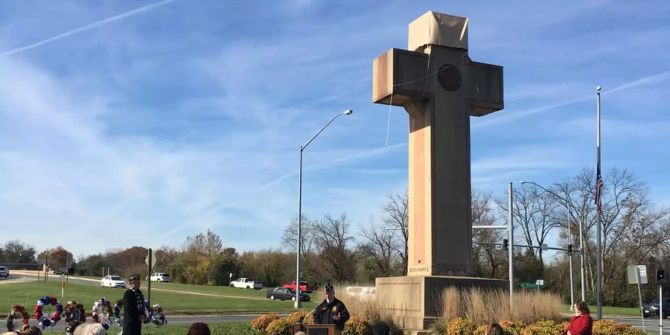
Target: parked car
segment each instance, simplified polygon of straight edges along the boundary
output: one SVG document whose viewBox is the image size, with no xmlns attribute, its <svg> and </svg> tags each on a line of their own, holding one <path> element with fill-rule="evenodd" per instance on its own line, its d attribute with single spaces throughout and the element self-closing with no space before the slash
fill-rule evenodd
<svg viewBox="0 0 670 335">
<path fill-rule="evenodd" d="M 167 273 L 155 273 L 151 275 L 149 279 L 150 281 L 161 282 L 169 282 L 170 280 L 170 275 Z"/>
<path fill-rule="evenodd" d="M 65 274 L 69 275 L 74 273 L 74 269 L 72 268 L 67 269 L 63 267 L 62 268 L 58 268 L 53 270 L 53 273 L 56 274 Z"/>
<path fill-rule="evenodd" d="M 273 300 L 290 300 L 295 301 L 296 296 L 295 291 L 282 287 L 278 287 L 273 289 L 268 289 L 266 295 L 267 298 Z M 301 301 L 310 301 L 310 296 L 301 292 Z"/>
<path fill-rule="evenodd" d="M 9 269 L 5 266 L 0 266 L 0 277 L 7 278 L 8 278 L 9 274 Z"/>
<path fill-rule="evenodd" d="M 229 286 L 237 288 L 257 289 L 261 289 L 264 287 L 263 286 L 262 282 L 256 281 L 252 279 L 246 278 L 239 278 L 236 280 L 231 282 Z"/>
<path fill-rule="evenodd" d="M 117 275 L 107 275 L 101 279 L 101 286 L 103 287 L 107 287 L 114 288 L 116 287 L 125 288 L 126 286 L 125 282 L 123 278 Z"/>
<path fill-rule="evenodd" d="M 314 290 L 314 287 L 308 282 L 304 281 L 300 281 L 300 290 L 301 292 L 310 293 Z M 296 288 L 295 281 L 293 281 L 285 284 L 281 287 L 293 290 L 297 289 Z"/>
<path fill-rule="evenodd" d="M 643 305 L 643 315 L 646 319 L 646 317 L 658 317 L 660 308 L 659 303 L 659 298 L 654 298 L 653 300 Z M 667 318 L 670 313 L 670 298 L 663 298 L 663 318 Z"/>
</svg>

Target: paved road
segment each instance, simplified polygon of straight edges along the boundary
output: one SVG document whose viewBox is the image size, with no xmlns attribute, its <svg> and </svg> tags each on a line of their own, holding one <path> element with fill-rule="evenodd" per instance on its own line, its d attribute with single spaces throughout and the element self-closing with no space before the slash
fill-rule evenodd
<svg viewBox="0 0 670 335">
<path fill-rule="evenodd" d="M 642 322 L 640 317 L 630 317 L 626 316 L 608 317 L 606 316 L 603 318 L 617 321 L 617 322 L 629 324 L 638 329 L 642 329 Z M 647 318 L 649 319 L 644 319 L 645 331 L 650 334 L 659 334 L 659 319 Z M 663 334 L 670 334 L 670 319 L 663 319 Z"/>
<path fill-rule="evenodd" d="M 0 279 L 0 285 L 5 284 L 23 282 L 27 282 L 35 280 L 25 276 L 16 274 L 10 273 L 9 277 L 5 279 Z"/>
</svg>

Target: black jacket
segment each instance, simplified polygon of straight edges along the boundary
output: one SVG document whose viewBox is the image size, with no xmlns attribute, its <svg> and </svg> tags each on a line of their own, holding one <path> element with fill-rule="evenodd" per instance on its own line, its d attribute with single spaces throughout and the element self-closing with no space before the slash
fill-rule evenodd
<svg viewBox="0 0 670 335">
<path fill-rule="evenodd" d="M 316 307 L 313 313 L 314 320 L 315 324 L 335 324 L 337 328 L 341 331 L 344 329 L 344 324 L 350 317 L 349 313 L 345 305 L 341 301 L 336 298 L 334 298 L 332 302 L 329 303 L 324 299 L 322 303 Z M 333 315 L 339 315 L 340 319 L 338 320 L 333 320 Z"/>
<path fill-rule="evenodd" d="M 144 313 L 144 309 L 140 309 L 138 305 L 138 300 L 144 301 L 144 299 L 141 291 L 137 290 L 137 294 L 130 289 L 127 289 L 124 295 L 123 304 L 124 313 L 123 326 L 123 335 L 140 335 L 141 331 L 142 323 L 140 318 Z"/>
</svg>

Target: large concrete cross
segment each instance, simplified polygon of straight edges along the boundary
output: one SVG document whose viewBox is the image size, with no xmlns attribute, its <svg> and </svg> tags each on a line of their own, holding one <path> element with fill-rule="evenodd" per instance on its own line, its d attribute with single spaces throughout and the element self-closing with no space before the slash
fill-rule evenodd
<svg viewBox="0 0 670 335">
<path fill-rule="evenodd" d="M 503 109 L 503 71 L 501 66 L 474 62 L 468 56 L 468 19 L 428 11 L 409 25 L 409 50 L 391 49 L 374 60 L 373 67 L 373 99 L 375 103 L 403 106 L 410 116 L 408 193 L 409 199 L 409 231 L 408 276 L 465 276 L 471 274 L 471 197 L 470 152 L 470 116 L 481 116 Z"/>
</svg>

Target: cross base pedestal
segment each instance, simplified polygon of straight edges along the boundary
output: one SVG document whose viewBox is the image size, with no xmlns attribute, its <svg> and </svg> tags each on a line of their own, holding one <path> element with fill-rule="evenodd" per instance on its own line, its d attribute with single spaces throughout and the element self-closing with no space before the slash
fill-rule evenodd
<svg viewBox="0 0 670 335">
<path fill-rule="evenodd" d="M 503 280 L 467 277 L 443 276 L 404 276 L 402 277 L 392 277 L 376 278 L 376 294 L 377 304 L 381 311 L 389 313 L 396 324 L 403 329 L 419 331 L 429 329 L 431 325 L 441 317 L 442 303 L 442 292 L 451 286 L 460 289 L 476 288 L 507 291 L 509 287 L 508 280 Z"/>
</svg>

